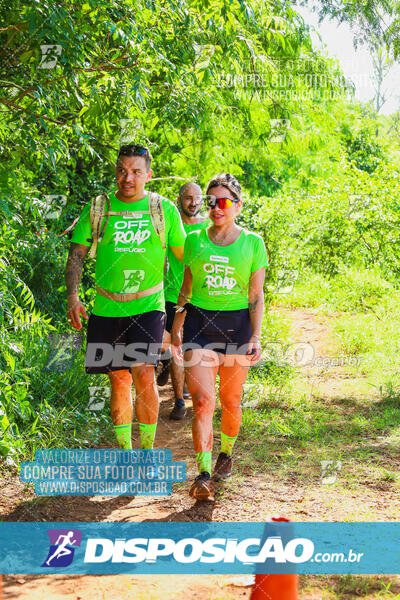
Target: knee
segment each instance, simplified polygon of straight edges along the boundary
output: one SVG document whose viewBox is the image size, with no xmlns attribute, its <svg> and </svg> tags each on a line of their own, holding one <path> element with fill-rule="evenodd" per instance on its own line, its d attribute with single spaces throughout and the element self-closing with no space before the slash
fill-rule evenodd
<svg viewBox="0 0 400 600">
<path fill-rule="evenodd" d="M 240 393 L 225 395 L 220 394 L 221 410 L 235 411 L 240 410 L 241 406 L 241 392 Z"/>
<path fill-rule="evenodd" d="M 122 370 L 109 373 L 109 377 L 111 385 L 113 391 L 120 389 L 126 388 L 130 388 L 132 384 L 132 376 L 129 370 Z"/>
<path fill-rule="evenodd" d="M 197 392 L 192 395 L 193 404 L 195 413 L 201 415 L 209 414 L 214 412 L 214 404 L 215 404 L 213 399 L 202 392 Z"/>
<path fill-rule="evenodd" d="M 143 366 L 134 367 L 132 371 L 133 379 L 135 384 L 141 388 L 146 387 L 151 385 L 155 383 L 155 379 L 154 370 L 155 372 L 154 366 L 147 365 Z"/>
</svg>

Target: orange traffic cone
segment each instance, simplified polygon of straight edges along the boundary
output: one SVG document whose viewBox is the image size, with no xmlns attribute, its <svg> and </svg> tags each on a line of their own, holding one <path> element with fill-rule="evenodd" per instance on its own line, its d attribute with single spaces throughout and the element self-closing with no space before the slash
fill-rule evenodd
<svg viewBox="0 0 400 600">
<path fill-rule="evenodd" d="M 298 600 L 298 575 L 294 574 L 257 574 L 255 577 L 255 581 L 251 595 L 250 600 Z M 272 517 L 271 521 L 276 522 L 288 522 L 290 519 L 282 518 L 276 518 Z"/>
</svg>

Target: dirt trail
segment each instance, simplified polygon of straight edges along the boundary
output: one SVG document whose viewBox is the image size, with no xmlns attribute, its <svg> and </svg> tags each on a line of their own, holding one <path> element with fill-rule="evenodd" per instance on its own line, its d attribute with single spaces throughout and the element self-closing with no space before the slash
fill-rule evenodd
<svg viewBox="0 0 400 600">
<path fill-rule="evenodd" d="M 236 472 L 230 482 L 216 485 L 215 502 L 197 503 L 188 496 L 188 484 L 175 484 L 171 497 L 37 497 L 16 478 L 3 479 L 0 483 L 0 517 L 5 521 L 106 521 L 110 522 L 205 521 L 265 521 L 271 516 L 284 516 L 296 521 L 397 520 L 400 513 L 399 495 L 389 488 L 377 490 L 372 487 L 364 486 L 362 499 L 352 490 L 340 489 L 340 493 L 330 486 L 321 486 L 319 481 L 303 482 L 294 475 L 289 475 L 283 480 L 274 475 L 274 471 L 258 472 L 241 467 L 240 443 L 236 456 Z M 250 590 L 248 578 L 228 576 L 84 576 L 5 576 L 4 598 L 40 600 L 45 596 L 49 600 L 78 600 L 82 598 L 92 600 L 176 598 L 184 594 L 187 600 L 249 598 Z M 173 460 L 186 460 L 188 483 L 196 476 L 191 436 L 192 407 L 188 400 L 188 414 L 184 422 L 172 422 L 167 418 L 172 406 L 172 388 L 168 385 L 160 389 L 161 406 L 155 447 L 172 449 Z M 332 337 L 328 327 L 310 310 L 274 309 L 291 320 L 291 342 L 306 341 L 313 343 L 317 356 L 326 356 L 330 354 Z M 304 377 L 317 379 L 315 385 L 323 385 L 323 394 L 332 397 L 339 394 L 345 376 L 340 366 L 331 369 L 320 378 L 318 374 L 321 368 L 313 366 L 304 370 Z M 308 593 L 300 596 L 304 600 L 315 597 Z M 138 433 L 133 446 L 139 447 Z M 214 446 L 214 460 L 218 451 Z"/>
<path fill-rule="evenodd" d="M 339 314 L 332 313 L 323 317 L 319 315 L 317 310 L 309 309 L 298 309 L 294 310 L 280 306 L 279 311 L 281 316 L 286 317 L 291 326 L 291 340 L 293 344 L 309 344 L 313 349 L 314 353 L 306 351 L 305 356 L 312 359 L 303 366 L 299 367 L 302 375 L 310 384 L 317 383 L 318 395 L 327 398 L 342 397 L 349 392 L 354 395 L 354 376 L 349 374 L 346 366 L 354 362 L 354 357 L 344 357 L 344 355 L 337 355 L 334 337 L 328 322 L 333 321 Z M 362 375 L 358 373 L 356 378 L 360 379 Z"/>
</svg>

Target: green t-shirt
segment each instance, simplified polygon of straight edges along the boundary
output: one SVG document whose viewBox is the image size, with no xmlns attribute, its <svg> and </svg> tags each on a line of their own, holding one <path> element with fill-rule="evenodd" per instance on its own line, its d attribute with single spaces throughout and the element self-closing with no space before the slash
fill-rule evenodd
<svg viewBox="0 0 400 600">
<path fill-rule="evenodd" d="M 165 256 L 160 238 L 154 230 L 149 214 L 143 214 L 136 217 L 119 216 L 121 215 L 110 216 L 103 238 L 98 245 L 95 274 L 96 284 L 110 292 L 119 293 L 132 293 L 153 287 L 163 281 Z M 165 311 L 165 306 L 163 288 L 160 291 L 145 297 L 126 302 L 119 302 L 96 294 L 93 315 L 113 317 L 130 316 L 155 310 Z M 163 197 L 162 204 L 164 214 L 166 246 L 184 246 L 185 234 L 179 212 L 173 203 Z M 84 207 L 73 233 L 72 242 L 91 247 L 90 203 Z M 111 211 L 149 211 L 149 196 L 138 201 L 129 203 L 118 200 L 114 193 L 110 193 Z"/>
<path fill-rule="evenodd" d="M 193 278 L 191 304 L 207 310 L 236 310 L 248 307 L 248 290 L 251 273 L 261 268 L 269 266 L 264 242 L 260 235 L 243 229 L 235 242 L 227 246 L 217 246 L 210 241 L 207 230 L 202 230 L 189 233 L 185 242 L 183 263 L 190 267 Z"/>
<path fill-rule="evenodd" d="M 168 267 L 165 279 L 165 300 L 177 304 L 179 293 L 181 289 L 184 275 L 184 266 L 175 256 L 170 249 L 168 252 Z M 210 222 L 208 218 L 203 221 L 195 224 L 183 224 L 186 234 L 198 230 L 205 229 L 210 226 Z"/>
</svg>

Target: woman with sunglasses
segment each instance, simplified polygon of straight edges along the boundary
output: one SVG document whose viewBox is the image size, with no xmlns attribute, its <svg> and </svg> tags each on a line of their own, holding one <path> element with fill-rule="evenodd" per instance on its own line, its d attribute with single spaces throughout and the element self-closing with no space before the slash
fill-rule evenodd
<svg viewBox="0 0 400 600">
<path fill-rule="evenodd" d="M 209 228 L 188 233 L 185 243 L 184 256 L 185 272 L 172 329 L 172 342 L 176 357 L 183 359 L 179 348 L 182 343 L 186 380 L 193 402 L 193 419 L 192 428 L 194 447 L 199 473 L 190 490 L 190 495 L 199 500 L 212 500 L 214 492 L 211 471 L 213 440 L 212 420 L 215 407 L 215 384 L 218 371 L 220 376 L 219 391 L 222 412 L 221 417 L 221 449 L 214 469 L 213 480 L 219 480 L 230 476 L 232 471 L 232 450 L 240 429 L 242 386 L 246 379 L 249 367 L 258 361 L 261 355 L 260 334 L 264 307 L 263 288 L 267 258 L 265 246 L 262 237 L 239 226 L 234 222 L 242 207 L 241 187 L 235 177 L 225 172 L 213 178 L 207 186 L 206 199 L 212 224 Z M 181 334 L 184 321 L 183 340 Z"/>
</svg>

